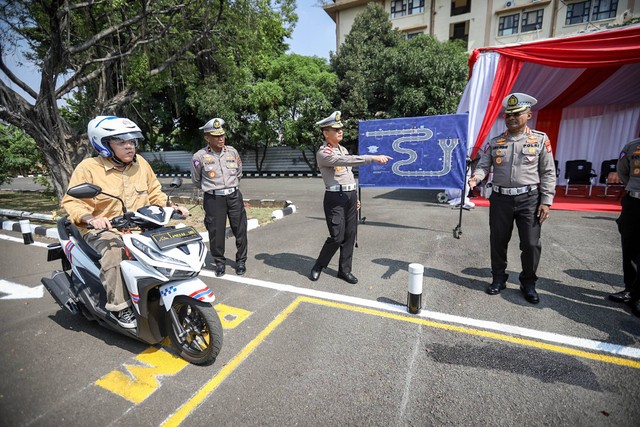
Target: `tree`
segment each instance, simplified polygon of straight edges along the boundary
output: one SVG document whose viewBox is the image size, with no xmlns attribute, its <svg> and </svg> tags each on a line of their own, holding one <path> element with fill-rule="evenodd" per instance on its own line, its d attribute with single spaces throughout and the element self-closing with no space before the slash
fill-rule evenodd
<svg viewBox="0 0 640 427">
<path fill-rule="evenodd" d="M 44 172 L 44 158 L 41 152 L 37 148 L 34 140 L 19 129 L 13 126 L 0 124 L 0 184 L 11 181 L 11 176 L 17 175 L 38 174 Z"/>
<path fill-rule="evenodd" d="M 64 0 L 15 0 L 1 3 L 0 18 L 0 69 L 6 80 L 25 92 L 26 98 L 0 79 L 0 119 L 22 129 L 34 139 L 49 165 L 55 192 L 58 197 L 63 196 L 74 166 L 90 152 L 88 142 L 82 137 L 88 119 L 99 114 L 116 114 L 127 116 L 138 113 L 144 122 L 138 123 L 153 141 L 157 127 L 174 127 L 176 120 L 172 113 L 163 115 L 140 100 L 141 94 L 160 93 L 175 82 L 200 82 L 226 65 L 221 60 L 233 61 L 234 56 L 244 59 L 257 47 L 257 63 L 269 55 L 261 50 L 265 45 L 282 46 L 291 29 L 288 23 L 295 22 L 294 0 L 240 0 L 232 2 L 221 0 L 186 0 L 179 2 L 168 0 L 110 0 L 85 2 Z M 3 59 L 21 46 L 26 46 L 29 57 L 40 69 L 41 84 L 38 90 L 31 88 L 7 67 Z M 65 111 L 58 108 L 57 102 L 69 96 L 70 108 Z M 267 11 L 269 20 L 265 27 L 273 31 L 262 31 L 261 14 Z M 182 102 L 184 98 L 176 96 L 173 101 Z M 247 11 L 258 11 L 247 18 Z M 280 22 L 279 28 L 274 29 L 274 22 Z"/>
<path fill-rule="evenodd" d="M 307 164 L 312 171 L 318 169 L 314 157 L 310 158 L 306 155 L 308 150 L 315 153 L 322 142 L 314 123 L 328 111 L 331 111 L 331 101 L 335 95 L 337 79 L 335 74 L 331 73 L 325 59 L 291 54 L 281 56 L 273 61 L 266 73 L 265 79 L 254 86 L 249 97 L 252 110 L 256 113 L 258 119 L 253 121 L 253 137 L 264 144 L 264 149 L 270 145 L 283 144 L 300 149 Z"/>
<path fill-rule="evenodd" d="M 368 4 L 365 10 L 355 18 L 353 26 L 336 54 L 331 57 L 332 70 L 338 75 L 338 102 L 343 115 L 345 126 L 345 140 L 357 141 L 357 120 L 366 120 L 388 114 L 393 100 L 385 97 L 385 83 L 386 77 L 381 71 L 385 66 L 388 50 L 396 47 L 402 43 L 402 35 L 394 29 L 389 19 L 389 15 L 385 10 L 383 5 L 373 2 Z"/>
<path fill-rule="evenodd" d="M 466 86 L 468 71 L 468 57 L 465 49 L 460 42 L 439 42 L 432 36 L 419 35 L 400 44 L 397 48 L 388 50 L 385 55 L 387 58 L 381 71 L 386 76 L 384 88 L 385 98 L 393 101 L 389 108 L 388 113 L 389 117 L 411 117 L 427 115 L 455 114 L 460 99 Z"/>
<path fill-rule="evenodd" d="M 466 50 L 457 42 L 439 42 L 435 38 L 423 35 L 407 40 L 398 31 L 393 29 L 388 14 L 382 5 L 370 3 L 364 11 L 357 16 L 351 29 L 338 53 L 332 57 L 331 64 L 339 79 L 339 101 L 343 116 L 346 120 L 345 141 L 357 141 L 357 120 L 364 120 L 454 113 L 465 86 L 468 68 Z"/>
</svg>

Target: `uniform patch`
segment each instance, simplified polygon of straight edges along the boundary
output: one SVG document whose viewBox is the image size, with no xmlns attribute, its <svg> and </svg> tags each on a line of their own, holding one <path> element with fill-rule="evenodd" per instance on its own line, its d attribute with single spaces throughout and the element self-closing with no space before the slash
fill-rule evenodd
<svg viewBox="0 0 640 427">
<path fill-rule="evenodd" d="M 496 140 L 496 144 L 497 144 L 501 145 L 506 144 L 506 138 L 499 138 Z"/>
<path fill-rule="evenodd" d="M 502 157 L 498 157 L 495 159 L 495 163 L 497 164 L 501 164 L 503 161 Z"/>
<path fill-rule="evenodd" d="M 640 175 L 640 168 L 635 168 L 633 172 L 634 175 Z"/>
<path fill-rule="evenodd" d="M 495 156 L 504 156 L 506 150 L 501 149 L 497 149 L 495 154 L 497 155 Z"/>
<path fill-rule="evenodd" d="M 324 154 L 332 155 L 333 153 L 333 152 L 332 148 L 328 147 L 326 147 L 323 151 Z"/>
<path fill-rule="evenodd" d="M 625 157 L 627 153 L 625 151 L 621 151 L 619 157 L 619 159 L 621 159 Z"/>
<path fill-rule="evenodd" d="M 334 168 L 336 172 L 341 172 L 344 168 L 345 167 L 339 166 L 338 166 Z"/>
<path fill-rule="evenodd" d="M 544 142 L 547 153 L 551 153 L 552 152 L 552 148 L 551 145 L 550 140 L 546 139 L 545 142 Z"/>
<path fill-rule="evenodd" d="M 213 179 L 213 177 L 214 179 L 216 175 L 215 171 L 209 171 L 208 174 L 209 177 Z"/>
<path fill-rule="evenodd" d="M 214 157 L 210 155 L 206 155 L 203 157 L 203 161 L 207 163 L 212 162 L 214 159 Z"/>
<path fill-rule="evenodd" d="M 536 151 L 535 148 L 532 147 L 528 149 L 528 153 L 533 154 L 535 154 Z"/>
<path fill-rule="evenodd" d="M 194 169 L 195 168 L 197 169 L 199 167 L 200 163 L 200 161 L 196 159 L 194 159 L 193 162 Z"/>
</svg>

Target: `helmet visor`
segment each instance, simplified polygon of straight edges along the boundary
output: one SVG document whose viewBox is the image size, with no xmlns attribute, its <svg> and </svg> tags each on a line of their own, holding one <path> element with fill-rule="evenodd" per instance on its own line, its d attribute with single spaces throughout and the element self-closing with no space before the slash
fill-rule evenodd
<svg viewBox="0 0 640 427">
<path fill-rule="evenodd" d="M 140 140 L 145 140 L 141 132 L 130 132 L 128 133 L 121 134 L 117 135 L 115 135 L 108 137 L 108 142 L 117 141 Z"/>
</svg>

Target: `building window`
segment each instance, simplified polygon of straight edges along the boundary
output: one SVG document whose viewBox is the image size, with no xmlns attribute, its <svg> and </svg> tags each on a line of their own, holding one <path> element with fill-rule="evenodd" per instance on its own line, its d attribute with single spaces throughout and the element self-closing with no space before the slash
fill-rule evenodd
<svg viewBox="0 0 640 427">
<path fill-rule="evenodd" d="M 527 12 L 523 12 L 522 16 L 521 29 L 522 32 L 533 31 L 541 29 L 543 24 L 543 18 L 544 10 L 542 9 Z"/>
<path fill-rule="evenodd" d="M 391 17 L 394 18 L 401 17 L 406 15 L 406 8 L 407 4 L 406 0 L 397 0 L 391 2 Z"/>
<path fill-rule="evenodd" d="M 498 36 L 505 36 L 519 33 L 518 32 L 519 20 L 519 14 L 514 14 L 512 15 L 504 16 L 499 18 Z"/>
<path fill-rule="evenodd" d="M 407 33 L 406 35 L 406 39 L 408 40 L 416 37 L 424 33 L 420 32 L 415 32 L 411 33 Z"/>
<path fill-rule="evenodd" d="M 581 1 L 583 2 L 572 3 L 567 5 L 566 25 L 577 24 L 582 23 L 590 21 L 589 20 L 591 1 Z"/>
<path fill-rule="evenodd" d="M 618 0 L 595 0 L 594 3 L 592 19 L 593 21 L 614 18 L 616 17 L 617 10 Z"/>
<path fill-rule="evenodd" d="M 460 40 L 464 41 L 465 47 L 468 47 L 469 25 L 469 21 L 464 21 L 462 22 L 450 24 L 450 35 L 449 40 Z"/>
<path fill-rule="evenodd" d="M 463 14 L 468 13 L 471 11 L 471 0 L 452 0 L 451 3 L 451 16 L 455 16 Z"/>
<path fill-rule="evenodd" d="M 424 0 L 409 0 L 408 5 L 408 15 L 422 13 L 424 12 Z"/>
</svg>

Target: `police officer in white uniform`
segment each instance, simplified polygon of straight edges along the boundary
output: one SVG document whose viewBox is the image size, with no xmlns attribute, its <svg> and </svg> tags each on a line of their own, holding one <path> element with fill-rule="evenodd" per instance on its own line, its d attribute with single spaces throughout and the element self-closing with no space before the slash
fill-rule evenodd
<svg viewBox="0 0 640 427">
<path fill-rule="evenodd" d="M 534 97 L 520 93 L 513 93 L 504 98 L 506 132 L 494 138 L 485 146 L 484 151 L 469 181 L 470 188 L 474 188 L 493 169 L 492 193 L 490 199 L 490 235 L 492 282 L 485 292 L 491 295 L 499 294 L 506 286 L 507 251 L 515 220 L 520 240 L 522 271 L 519 276 L 520 289 L 527 301 L 533 304 L 539 303 L 539 297 L 535 289 L 537 270 L 541 253 L 540 233 L 542 224 L 549 216 L 549 209 L 554 199 L 556 179 L 555 168 L 550 142 L 546 134 L 531 129 L 526 125 L 531 117 L 530 108 L 538 102 Z"/>
<path fill-rule="evenodd" d="M 208 145 L 195 153 L 192 159 L 192 180 L 195 186 L 203 191 L 203 205 L 205 213 L 205 225 L 209 234 L 211 253 L 215 263 L 215 274 L 219 277 L 225 274 L 225 237 L 226 221 L 228 216 L 230 226 L 236 240 L 236 274 L 243 275 L 246 271 L 247 249 L 247 216 L 242 195 L 239 189 L 239 183 L 242 176 L 242 164 L 239 154 L 235 148 L 225 145 L 224 119 L 215 118 L 208 121 L 204 126 L 199 128 L 204 132 L 204 138 Z"/>
<path fill-rule="evenodd" d="M 314 281 L 318 280 L 323 268 L 327 267 L 335 253 L 340 249 L 338 272 L 337 277 L 355 285 L 359 280 L 352 274 L 352 260 L 357 228 L 357 210 L 359 206 L 356 183 L 351 167 L 373 163 L 386 164 L 391 157 L 384 155 L 349 155 L 347 149 L 339 144 L 343 138 L 343 128 L 340 111 L 336 111 L 328 117 L 316 123 L 321 129 L 325 142 L 319 149 L 316 155 L 317 163 L 325 185 L 324 206 L 326 221 L 330 236 L 327 239 L 311 271 L 309 278 Z"/>
<path fill-rule="evenodd" d="M 617 222 L 621 238 L 623 261 L 623 278 L 625 286 L 624 291 L 609 295 L 609 299 L 618 302 L 628 302 L 634 315 L 640 316 L 640 138 L 632 141 L 625 145 L 621 152 L 617 165 L 617 175 L 625 185 L 625 193 L 621 200 L 622 210 Z"/>
</svg>

